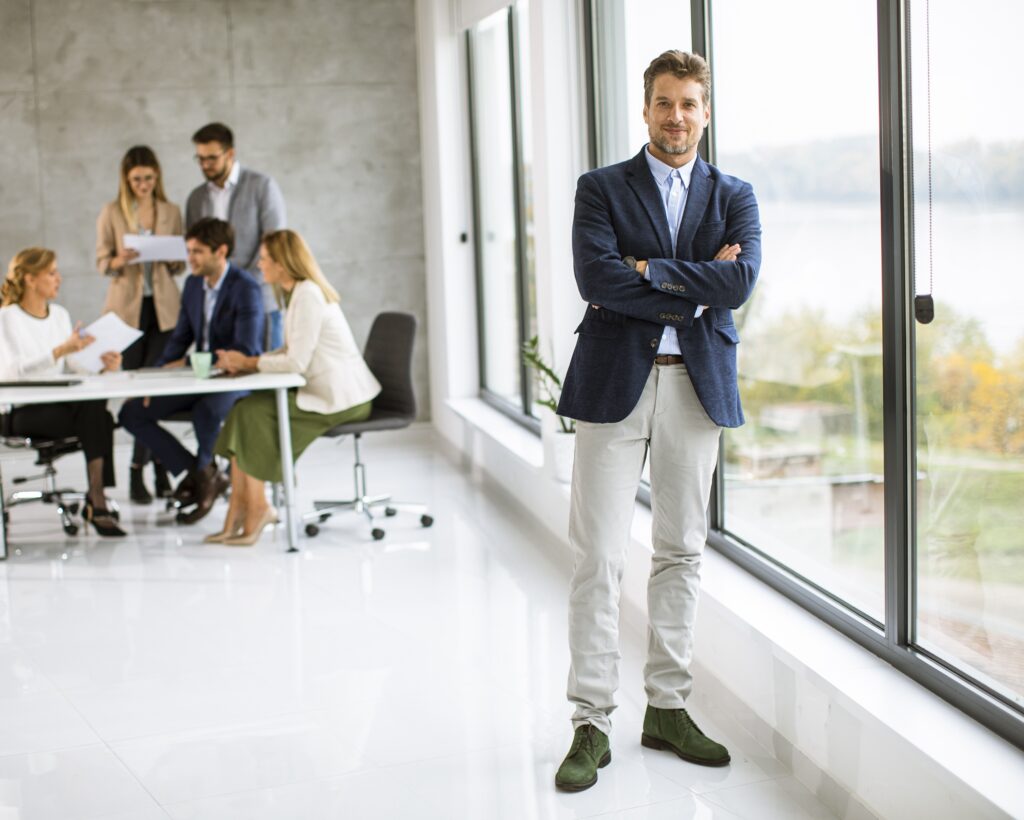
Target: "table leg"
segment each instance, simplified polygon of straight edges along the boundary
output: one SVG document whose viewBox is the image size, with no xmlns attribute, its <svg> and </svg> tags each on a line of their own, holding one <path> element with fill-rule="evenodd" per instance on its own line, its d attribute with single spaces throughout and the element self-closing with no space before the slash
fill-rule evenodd
<svg viewBox="0 0 1024 820">
<path fill-rule="evenodd" d="M 293 467 L 292 446 L 289 421 L 288 388 L 276 388 L 275 392 L 279 431 L 279 440 L 282 465 L 282 480 L 284 491 L 285 523 L 288 534 L 289 552 L 298 552 L 298 519 L 295 508 L 294 472 Z"/>
</svg>

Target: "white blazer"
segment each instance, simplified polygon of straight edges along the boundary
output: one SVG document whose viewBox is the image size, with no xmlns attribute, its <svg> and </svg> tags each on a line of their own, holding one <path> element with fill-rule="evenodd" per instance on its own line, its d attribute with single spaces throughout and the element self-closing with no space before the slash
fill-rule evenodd
<svg viewBox="0 0 1024 820">
<path fill-rule="evenodd" d="M 381 386 L 364 361 L 339 304 L 328 303 L 321 289 L 313 281 L 305 280 L 297 283 L 293 290 L 286 314 L 285 327 L 285 346 L 279 350 L 261 355 L 258 361 L 259 372 L 298 373 L 306 379 L 306 385 L 298 389 L 297 404 L 301 410 L 326 414 L 333 413 L 368 402 L 380 393 Z"/>
</svg>

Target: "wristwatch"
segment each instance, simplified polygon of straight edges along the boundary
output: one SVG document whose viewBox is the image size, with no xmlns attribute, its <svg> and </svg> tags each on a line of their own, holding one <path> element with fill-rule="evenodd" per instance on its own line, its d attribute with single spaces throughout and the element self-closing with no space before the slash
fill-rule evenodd
<svg viewBox="0 0 1024 820">
<path fill-rule="evenodd" d="M 622 261 L 628 266 L 635 271 L 637 271 L 637 261 L 635 257 L 631 256 L 625 256 Z"/>
</svg>

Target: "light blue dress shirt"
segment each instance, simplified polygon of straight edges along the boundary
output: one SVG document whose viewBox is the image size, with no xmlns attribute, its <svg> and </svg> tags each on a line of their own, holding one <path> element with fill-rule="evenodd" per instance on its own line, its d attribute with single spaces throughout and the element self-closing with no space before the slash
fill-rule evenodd
<svg viewBox="0 0 1024 820">
<path fill-rule="evenodd" d="M 687 198 L 687 194 L 696 157 L 678 169 L 673 168 L 655 157 L 647 149 L 644 154 L 665 206 L 667 220 L 670 231 L 673 253 L 675 249 L 679 229 Z M 665 326 L 658 349 L 658 355 L 681 355 L 677 334 L 674 327 Z M 649 280 L 651 262 L 649 261 L 645 278 Z M 699 305 L 694 317 L 699 316 L 703 309 Z"/>
<path fill-rule="evenodd" d="M 211 323 L 214 310 L 219 297 L 220 290 L 225 280 L 228 269 L 228 265 L 226 264 L 223 272 L 213 287 L 209 286 L 208 281 L 204 278 L 203 284 L 204 292 L 204 320 L 200 350 L 203 351 L 209 351 L 209 340 Z"/>
</svg>

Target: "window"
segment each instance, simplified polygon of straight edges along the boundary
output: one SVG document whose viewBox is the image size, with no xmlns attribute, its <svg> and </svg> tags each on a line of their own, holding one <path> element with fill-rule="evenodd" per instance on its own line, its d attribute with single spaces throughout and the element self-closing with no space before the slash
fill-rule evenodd
<svg viewBox="0 0 1024 820">
<path fill-rule="evenodd" d="M 997 78 L 1017 75 L 1016 34 L 1024 23 L 1024 6 L 1002 0 L 980 0 L 966 16 L 946 4 L 911 2 L 914 173 L 913 204 L 917 291 L 934 292 L 935 320 L 915 327 L 917 499 L 916 554 L 916 643 L 930 654 L 959 669 L 1018 706 L 1024 706 L 1024 406 L 1024 324 L 1020 319 L 1019 279 L 1006 244 L 1024 233 L 1024 113 L 1004 96 L 1005 89 Z M 965 50 L 964 43 L 985 43 L 985 48 Z"/>
<path fill-rule="evenodd" d="M 520 361 L 520 345 L 537 333 L 531 197 L 531 145 L 527 118 L 529 110 L 528 83 L 523 80 L 529 64 L 527 3 L 519 3 L 516 8 L 499 11 L 477 24 L 468 32 L 471 126 L 472 139 L 481 381 L 483 395 L 514 414 L 531 415 L 532 385 Z"/>
<path fill-rule="evenodd" d="M 1024 24 L 1024 6 L 1012 0 L 983 0 L 969 13 L 927 0 L 900 3 L 728 0 L 679 3 L 591 0 L 595 159 L 600 166 L 628 158 L 647 140 L 642 120 L 642 71 L 653 56 L 671 47 L 706 49 L 713 75 L 710 161 L 753 184 L 761 208 L 764 258 L 759 285 L 736 319 L 740 332 L 739 377 L 747 424 L 724 434 L 709 543 L 998 733 L 1024 748 L 1024 395 L 1024 345 L 1013 243 L 1024 227 L 1024 115 L 1006 94 L 1006 78 L 1016 76 L 1014 35 Z M 935 319 L 927 324 L 913 322 L 914 278 L 918 293 L 934 293 Z"/>
<path fill-rule="evenodd" d="M 881 624 L 884 619 L 884 563 L 880 201 L 876 8 L 859 0 L 783 0 L 770 4 L 749 0 L 715 4 L 712 29 L 713 65 L 712 117 L 715 124 L 716 166 L 752 183 L 760 206 L 763 234 L 763 265 L 752 299 L 735 315 L 741 338 L 738 353 L 740 388 L 747 424 L 724 435 L 722 529 Z M 777 66 L 784 59 L 801 78 L 798 86 L 781 71 L 759 71 L 758 66 Z"/>
</svg>

